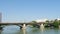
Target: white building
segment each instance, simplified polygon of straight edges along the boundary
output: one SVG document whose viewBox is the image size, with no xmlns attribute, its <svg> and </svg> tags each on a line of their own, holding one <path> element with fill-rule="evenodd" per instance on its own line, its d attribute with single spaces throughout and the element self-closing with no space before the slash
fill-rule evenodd
<svg viewBox="0 0 60 34">
<path fill-rule="evenodd" d="M 49 19 L 41 19 L 39 20 L 34 20 L 39 23 L 40 22 L 47 22 L 45 21 Z"/>
<path fill-rule="evenodd" d="M 60 20 L 60 18 L 57 18 L 57 20 Z"/>
</svg>

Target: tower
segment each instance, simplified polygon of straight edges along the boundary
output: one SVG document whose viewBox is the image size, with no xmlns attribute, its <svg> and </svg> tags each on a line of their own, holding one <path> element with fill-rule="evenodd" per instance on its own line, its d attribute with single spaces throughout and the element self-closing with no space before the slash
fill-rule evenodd
<svg viewBox="0 0 60 34">
<path fill-rule="evenodd" d="M 2 13 L 0 11 L 0 24 L 2 21 Z"/>
</svg>

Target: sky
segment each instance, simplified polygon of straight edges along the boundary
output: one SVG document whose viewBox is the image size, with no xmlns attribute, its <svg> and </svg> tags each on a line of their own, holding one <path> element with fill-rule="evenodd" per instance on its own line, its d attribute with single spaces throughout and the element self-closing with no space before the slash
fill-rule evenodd
<svg viewBox="0 0 60 34">
<path fill-rule="evenodd" d="M 53 19 L 60 18 L 60 0 L 0 0 L 0 11 L 2 14 L 2 21 L 5 22 L 16 22 L 29 21 L 40 19 Z"/>
</svg>

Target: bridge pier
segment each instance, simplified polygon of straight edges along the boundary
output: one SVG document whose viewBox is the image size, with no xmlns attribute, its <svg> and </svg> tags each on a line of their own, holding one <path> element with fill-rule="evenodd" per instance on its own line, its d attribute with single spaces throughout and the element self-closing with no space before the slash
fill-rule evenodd
<svg viewBox="0 0 60 34">
<path fill-rule="evenodd" d="M 21 24 L 23 25 L 19 25 L 20 29 L 26 29 L 26 24 Z"/>
<path fill-rule="evenodd" d="M 44 29 L 44 25 L 42 23 L 40 26 L 40 29 Z"/>
<path fill-rule="evenodd" d="M 23 24 L 22 28 L 23 27 L 22 29 L 26 29 L 26 24 Z"/>
</svg>

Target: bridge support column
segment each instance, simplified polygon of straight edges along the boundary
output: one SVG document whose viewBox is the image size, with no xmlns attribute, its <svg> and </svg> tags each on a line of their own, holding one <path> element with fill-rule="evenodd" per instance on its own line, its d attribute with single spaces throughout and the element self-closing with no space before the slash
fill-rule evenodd
<svg viewBox="0 0 60 34">
<path fill-rule="evenodd" d="M 21 24 L 23 25 L 19 25 L 20 29 L 26 29 L 26 24 Z"/>
<path fill-rule="evenodd" d="M 22 28 L 23 27 L 22 29 L 26 29 L 26 24 L 23 24 Z"/>
<path fill-rule="evenodd" d="M 42 23 L 40 26 L 40 29 L 44 29 L 44 25 Z"/>
</svg>

